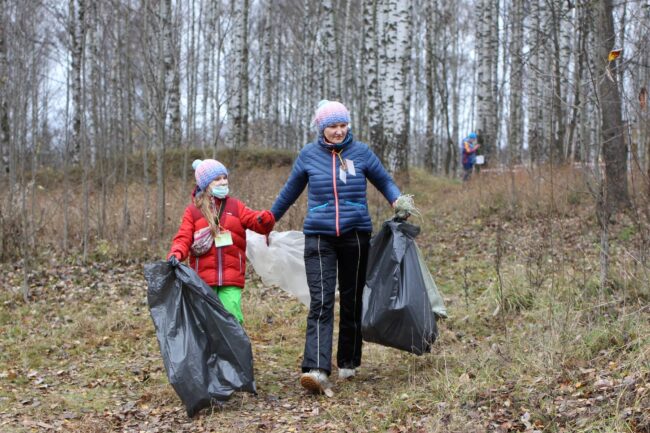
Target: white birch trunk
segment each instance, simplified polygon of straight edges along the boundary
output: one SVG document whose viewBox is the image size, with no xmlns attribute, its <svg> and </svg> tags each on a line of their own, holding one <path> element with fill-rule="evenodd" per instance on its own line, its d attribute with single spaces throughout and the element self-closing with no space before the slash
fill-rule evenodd
<svg viewBox="0 0 650 433">
<path fill-rule="evenodd" d="M 334 10 L 332 0 L 324 0 L 321 2 L 322 12 L 322 19 L 318 39 L 320 47 L 320 66 L 322 74 L 322 78 L 321 99 L 331 99 L 336 100 L 340 99 L 340 95 L 338 91 L 337 79 L 338 75 L 337 69 L 338 56 L 336 50 L 336 38 L 334 18 Z"/>
<path fill-rule="evenodd" d="M 248 36 L 249 10 L 250 4 L 250 0 L 239 0 L 243 1 L 242 18 L 242 34 L 240 51 L 241 59 L 241 89 L 240 96 L 241 100 L 240 109 L 241 126 L 240 128 L 239 147 L 248 147 L 248 131 L 249 99 L 249 59 Z"/>
<path fill-rule="evenodd" d="M 240 94 L 242 87 L 242 82 L 240 73 L 242 66 L 240 53 L 242 41 L 242 34 L 243 30 L 241 24 L 243 4 L 240 0 L 231 0 L 231 21 L 229 46 L 226 55 L 226 64 L 229 65 L 226 74 L 227 79 L 226 81 L 228 100 L 228 108 L 227 112 L 228 118 L 228 123 L 227 139 L 226 143 L 228 147 L 238 147 L 241 128 L 241 99 Z"/>
<path fill-rule="evenodd" d="M 7 57 L 6 29 L 4 25 L 0 25 L 0 155 L 2 159 L 1 168 L 1 176 L 3 177 L 9 172 L 10 164 L 11 132 L 11 127 L 9 119 L 8 92 L 9 88 L 7 79 L 9 72 Z M 6 0 L 0 0 L 0 10 L 4 11 L 6 8 Z M 10 185 L 10 191 L 13 191 L 13 182 Z"/>
<path fill-rule="evenodd" d="M 299 119 L 301 138 L 300 142 L 295 144 L 297 151 L 308 141 L 311 123 L 311 110 L 317 101 L 317 99 L 313 94 L 315 87 L 314 83 L 315 81 L 314 54 L 316 47 L 315 39 L 312 35 L 313 23 L 313 14 L 310 13 L 310 6 L 311 2 L 308 0 L 303 0 L 302 33 L 302 40 L 300 46 L 303 54 L 301 63 L 302 69 L 300 88 L 299 109 Z"/>
<path fill-rule="evenodd" d="M 274 30 L 275 26 L 272 25 L 273 15 L 273 5 L 269 2 L 265 7 L 263 38 L 262 44 L 263 48 L 262 79 L 262 101 L 261 114 L 263 122 L 263 141 L 264 147 L 269 148 L 273 147 L 273 128 L 277 127 L 273 118 L 272 119 L 274 81 L 272 71 L 273 46 Z"/>
<path fill-rule="evenodd" d="M 246 145 L 247 135 L 248 73 L 247 26 L 248 0 L 232 0 L 232 25 L 231 29 L 232 39 L 229 56 L 230 60 L 230 82 L 228 114 L 230 120 L 228 133 L 229 139 L 228 143 L 230 147 L 239 148 Z"/>
<path fill-rule="evenodd" d="M 548 71 L 544 64 L 545 54 L 544 40 L 546 36 L 542 27 L 543 23 L 541 14 L 540 1 L 546 0 L 531 0 L 529 5 L 530 9 L 530 29 L 528 46 L 531 47 L 529 67 L 530 72 L 528 83 L 528 104 L 527 108 L 528 126 L 528 144 L 531 164 L 536 164 L 540 162 L 542 158 L 544 141 L 544 125 L 543 90 L 545 75 Z"/>
<path fill-rule="evenodd" d="M 351 45 L 351 39 L 350 18 L 351 0 L 347 0 L 346 4 L 344 22 L 342 33 L 340 54 L 341 66 L 340 66 L 337 80 L 339 85 L 339 97 L 348 104 L 352 103 L 350 92 L 349 73 L 349 59 L 352 54 L 349 49 Z M 352 110 L 352 106 L 348 107 Z"/>
<path fill-rule="evenodd" d="M 426 145 L 424 155 L 424 166 L 429 172 L 433 172 L 434 168 L 434 154 L 435 136 L 434 125 L 436 113 L 435 79 L 436 68 L 435 67 L 436 62 L 435 55 L 435 34 L 434 29 L 438 29 L 434 19 L 434 11 L 437 5 L 435 0 L 426 0 L 425 11 L 426 20 L 425 25 L 425 48 L 426 55 L 425 76 L 427 103 L 426 136 Z"/>
<path fill-rule="evenodd" d="M 203 51 L 208 51 L 201 44 L 201 37 L 203 21 L 203 2 L 200 0 L 198 19 L 196 13 L 196 2 L 192 0 L 190 5 L 188 29 L 189 37 L 186 37 L 186 50 L 187 56 L 186 79 L 187 93 L 186 116 L 186 139 L 187 145 L 196 143 L 197 139 L 197 123 L 196 119 L 197 111 L 198 77 L 198 54 Z M 182 170 L 184 184 L 187 170 Z M 183 167 L 187 167 L 187 162 L 184 162 Z"/>
<path fill-rule="evenodd" d="M 79 163 L 81 145 L 82 99 L 81 101 L 82 79 L 82 69 L 85 33 L 86 29 L 84 16 L 85 14 L 85 0 L 78 0 L 78 6 L 76 0 L 70 0 L 69 5 L 70 23 L 69 32 L 71 44 L 71 64 L 72 108 L 72 127 L 71 148 L 67 151 L 69 155 L 69 160 L 75 165 Z"/>
<path fill-rule="evenodd" d="M 477 17 L 478 21 L 477 46 L 478 69 L 477 82 L 477 125 L 478 139 L 487 163 L 496 163 L 496 161 L 491 161 L 496 143 L 496 127 L 494 115 L 497 111 L 494 90 L 494 64 L 497 60 L 494 50 L 495 38 L 499 35 L 494 25 L 495 19 L 492 0 L 480 0 L 477 5 Z"/>
<path fill-rule="evenodd" d="M 382 100 L 384 109 L 384 131 L 388 147 L 386 154 L 389 167 L 392 171 L 407 172 L 408 168 L 408 141 L 410 101 L 409 83 L 411 36 L 411 5 L 409 1 L 386 0 L 384 6 L 384 33 L 383 48 L 385 52 L 385 60 L 386 72 L 383 82 Z"/>
<path fill-rule="evenodd" d="M 205 10 L 203 40 L 203 49 L 201 65 L 202 69 L 202 100 L 201 104 L 202 132 L 201 148 L 205 148 L 206 143 L 211 142 L 211 136 L 214 132 L 213 128 L 214 122 L 211 120 L 214 113 L 210 108 L 212 104 L 213 96 L 213 83 L 212 79 L 213 67 L 213 61 L 215 54 L 216 20 L 214 0 L 206 0 Z"/>
<path fill-rule="evenodd" d="M 161 9 L 163 52 L 165 100 L 166 124 L 166 128 L 169 132 L 169 137 L 168 142 L 170 146 L 176 148 L 180 147 L 181 138 L 180 121 L 180 92 L 178 66 L 178 59 L 177 44 L 175 43 L 174 30 L 175 26 L 173 17 L 171 0 L 161 0 Z"/>
<path fill-rule="evenodd" d="M 364 123 L 367 127 L 370 145 L 375 153 L 383 160 L 385 142 L 383 130 L 383 119 L 381 107 L 381 92 L 379 70 L 378 35 L 377 36 L 378 22 L 378 6 L 376 1 L 372 0 L 364 0 L 363 7 L 363 27 L 364 31 L 363 48 L 363 75 L 365 79 L 364 83 L 366 100 L 364 111 L 366 114 L 366 119 Z"/>
</svg>

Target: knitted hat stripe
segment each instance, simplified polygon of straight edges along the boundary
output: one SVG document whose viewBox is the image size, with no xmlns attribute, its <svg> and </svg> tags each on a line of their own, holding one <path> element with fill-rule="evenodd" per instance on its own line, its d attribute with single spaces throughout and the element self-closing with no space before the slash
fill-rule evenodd
<svg viewBox="0 0 650 433">
<path fill-rule="evenodd" d="M 326 127 L 339 123 L 350 123 L 350 115 L 348 110 L 342 103 L 335 101 L 322 101 L 315 113 L 314 121 L 317 126 L 321 135 Z"/>
</svg>

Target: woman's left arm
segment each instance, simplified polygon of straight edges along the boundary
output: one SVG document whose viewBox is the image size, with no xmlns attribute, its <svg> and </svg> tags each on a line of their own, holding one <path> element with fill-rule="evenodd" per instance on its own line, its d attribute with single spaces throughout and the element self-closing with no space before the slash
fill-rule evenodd
<svg viewBox="0 0 650 433">
<path fill-rule="evenodd" d="M 366 176 L 371 183 L 382 193 L 389 203 L 393 206 L 395 202 L 401 193 L 398 187 L 391 176 L 386 170 L 377 156 L 368 148 L 367 152 L 368 152 L 367 158 L 368 166 Z"/>
</svg>

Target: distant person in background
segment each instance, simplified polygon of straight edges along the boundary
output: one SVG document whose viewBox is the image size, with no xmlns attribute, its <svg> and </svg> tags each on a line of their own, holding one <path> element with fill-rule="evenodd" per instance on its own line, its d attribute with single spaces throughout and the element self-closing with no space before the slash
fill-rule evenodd
<svg viewBox="0 0 650 433">
<path fill-rule="evenodd" d="M 265 235 L 271 232 L 275 222 L 273 215 L 269 210 L 256 211 L 248 208 L 244 203 L 229 195 L 228 171 L 222 163 L 213 159 L 195 160 L 192 166 L 195 171 L 196 186 L 192 194 L 192 202 L 185 210 L 181 224 L 173 240 L 167 258 L 172 267 L 189 257 L 189 266 L 197 272 L 201 279 L 213 289 L 225 308 L 229 312 L 243 325 L 244 320 L 241 305 L 241 294 L 245 280 L 246 252 L 246 228 Z"/>
<path fill-rule="evenodd" d="M 462 163 L 464 172 L 463 177 L 463 181 L 467 181 L 470 179 L 474 166 L 476 163 L 477 152 L 480 146 L 477 140 L 477 135 L 475 132 L 471 132 L 463 141 L 462 148 Z"/>
<path fill-rule="evenodd" d="M 367 180 L 371 182 L 393 206 L 400 195 L 399 189 L 378 158 L 367 145 L 354 139 L 349 127 L 350 113 L 341 102 L 323 100 L 319 103 L 313 121 L 318 130 L 318 140 L 306 145 L 298 155 L 290 175 L 271 208 L 276 221 L 280 219 L 308 185 L 308 209 L 303 228 L 305 236 L 304 259 L 311 300 L 308 316 L 300 384 L 313 393 L 328 393 L 330 387 L 328 378 L 332 369 L 331 363 L 333 336 L 335 293 L 337 278 L 340 292 L 340 316 L 337 361 L 339 379 L 352 378 L 361 362 L 362 350 L 361 322 L 362 302 L 372 225 L 367 202 Z"/>
</svg>

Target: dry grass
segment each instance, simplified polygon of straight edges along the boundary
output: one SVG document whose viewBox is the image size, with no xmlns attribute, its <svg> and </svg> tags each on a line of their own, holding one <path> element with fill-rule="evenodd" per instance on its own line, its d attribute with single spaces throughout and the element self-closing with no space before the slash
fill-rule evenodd
<svg viewBox="0 0 650 433">
<path fill-rule="evenodd" d="M 84 266 L 45 261 L 30 275 L 32 301 L 25 305 L 20 296 L 21 268 L 5 265 L 0 277 L 4 290 L 0 295 L 0 431 L 16 431 L 275 431 L 481 432 L 490 431 L 600 432 L 650 432 L 650 318 L 647 267 L 642 257 L 643 224 L 636 223 L 631 216 L 621 216 L 612 227 L 612 285 L 605 294 L 598 287 L 598 232 L 584 178 L 574 171 L 516 173 L 516 200 L 512 194 L 512 177 L 482 174 L 468 184 L 432 177 L 416 169 L 404 191 L 413 194 L 423 216 L 413 221 L 423 227 L 418 243 L 445 298 L 450 317 L 440 323 L 440 337 L 431 354 L 420 357 L 366 343 L 363 365 L 354 381 L 336 382 L 334 399 L 306 396 L 296 383 L 304 339 L 306 308 L 276 288 L 266 287 L 252 274 L 244 294 L 245 325 L 253 344 L 259 396 L 236 395 L 223 407 L 189 421 L 166 379 L 146 303 L 141 260 L 129 265 L 123 257 L 162 257 L 188 198 L 189 188 L 180 186 L 168 191 L 169 228 L 165 242 L 143 241 L 154 217 L 144 211 L 147 200 L 141 185 L 129 186 L 130 224 L 124 235 L 121 226 L 123 191 L 112 190 L 103 243 L 93 239 L 94 258 L 107 260 Z M 268 208 L 289 171 L 285 169 L 254 169 L 233 173 L 232 192 L 254 208 Z M 38 235 L 55 246 L 60 238 L 61 192 L 39 192 L 39 202 L 51 223 L 44 225 Z M 391 214 L 378 192 L 370 190 L 371 210 L 377 225 Z M 305 205 L 301 200 L 278 225 L 279 230 L 299 228 Z M 80 224 L 80 212 L 73 212 L 71 222 Z M 93 234 L 99 230 L 94 219 Z"/>
</svg>

